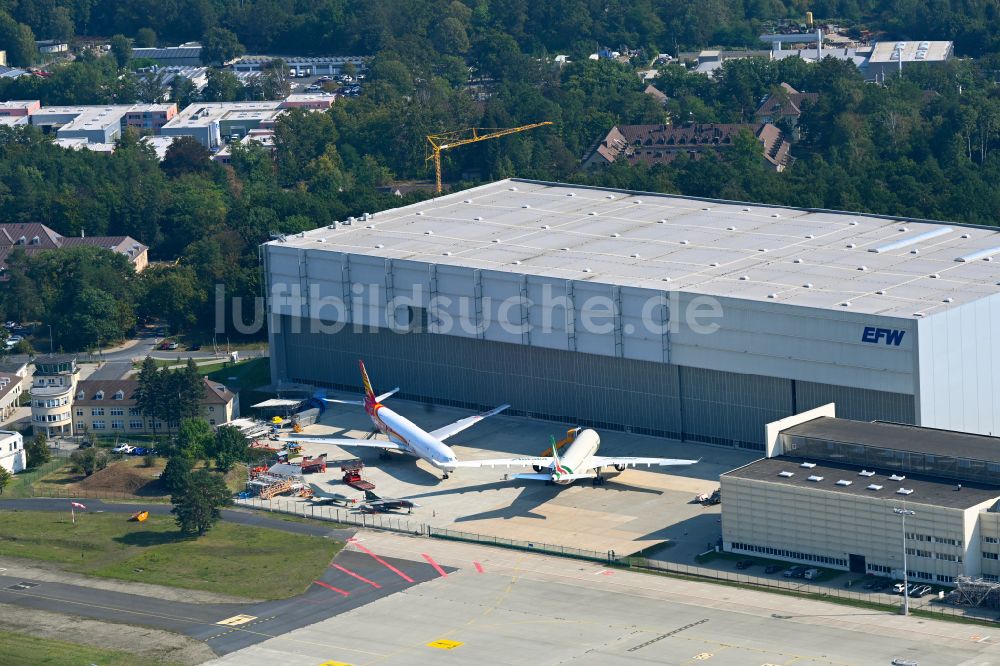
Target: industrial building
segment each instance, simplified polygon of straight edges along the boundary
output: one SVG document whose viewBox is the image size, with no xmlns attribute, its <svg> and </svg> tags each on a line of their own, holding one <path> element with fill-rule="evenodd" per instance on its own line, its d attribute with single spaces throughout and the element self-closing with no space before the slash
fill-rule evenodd
<svg viewBox="0 0 1000 666">
<path fill-rule="evenodd" d="M 908 576 L 915 581 L 952 584 L 959 575 L 1000 581 L 1000 484 L 1000 442 L 998 438 L 884 422 L 860 422 L 832 417 L 833 405 L 771 425 L 768 457 L 721 475 L 723 548 L 727 551 L 811 564 L 858 573 L 902 577 L 904 547 Z M 904 542 L 903 516 L 895 510 L 907 511 Z"/>
<path fill-rule="evenodd" d="M 362 357 L 378 387 L 400 386 L 409 398 L 476 409 L 509 401 L 512 412 L 560 422 L 762 450 L 764 425 L 833 401 L 843 417 L 866 421 L 878 419 L 985 434 L 1000 432 L 998 346 L 979 342 L 1000 332 L 1000 263 L 1000 234 L 995 229 L 840 212 L 788 208 L 511 179 L 275 240 L 261 247 L 269 294 L 272 379 L 358 391 L 357 360 Z"/>
<path fill-rule="evenodd" d="M 360 56 L 281 56 L 259 55 L 244 55 L 229 65 L 234 72 L 259 72 L 268 68 L 274 60 L 282 59 L 289 71 L 299 76 L 338 75 L 343 73 L 344 66 L 349 63 L 359 72 L 363 72 L 365 68 L 365 59 Z"/>
<path fill-rule="evenodd" d="M 159 65 L 170 66 L 198 66 L 202 64 L 201 55 L 202 48 L 200 44 L 192 43 L 173 47 L 162 47 L 132 48 L 132 59 L 146 59 L 154 61 Z"/>
<path fill-rule="evenodd" d="M 161 128 L 160 134 L 164 136 L 191 136 L 207 148 L 213 151 L 219 148 L 223 137 L 230 137 L 235 134 L 242 138 L 252 130 L 260 128 L 273 128 L 277 118 L 284 111 L 281 101 L 258 101 L 252 102 L 197 103 L 189 106 L 175 116 Z"/>
</svg>

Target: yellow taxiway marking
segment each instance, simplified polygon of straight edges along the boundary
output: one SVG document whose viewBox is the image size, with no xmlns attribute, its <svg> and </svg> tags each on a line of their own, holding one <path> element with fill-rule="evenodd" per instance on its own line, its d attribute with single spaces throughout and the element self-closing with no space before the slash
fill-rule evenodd
<svg viewBox="0 0 1000 666">
<path fill-rule="evenodd" d="M 353 666 L 345 662 L 333 661 L 326 661 L 318 666 Z"/>
<path fill-rule="evenodd" d="M 237 626 L 248 623 L 256 619 L 256 616 L 244 615 L 240 614 L 219 621 L 215 624 L 226 626 Z"/>
<path fill-rule="evenodd" d="M 430 647 L 447 650 L 452 650 L 464 644 L 463 642 L 456 641 L 445 639 L 439 639 L 426 645 Z"/>
</svg>

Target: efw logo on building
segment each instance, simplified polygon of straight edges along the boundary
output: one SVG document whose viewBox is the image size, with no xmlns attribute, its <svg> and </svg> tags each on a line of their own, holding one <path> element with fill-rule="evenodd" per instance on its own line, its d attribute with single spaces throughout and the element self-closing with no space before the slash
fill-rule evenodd
<svg viewBox="0 0 1000 666">
<path fill-rule="evenodd" d="M 884 339 L 884 344 L 891 346 L 900 346 L 906 331 L 902 330 L 871 327 L 865 327 L 862 336 L 862 342 L 868 343 L 877 344 Z"/>
</svg>

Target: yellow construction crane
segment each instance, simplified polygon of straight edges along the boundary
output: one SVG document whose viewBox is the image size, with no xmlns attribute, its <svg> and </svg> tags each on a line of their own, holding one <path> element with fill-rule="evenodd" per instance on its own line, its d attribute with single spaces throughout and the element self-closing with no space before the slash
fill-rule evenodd
<svg viewBox="0 0 1000 666">
<path fill-rule="evenodd" d="M 436 193 L 442 193 L 441 156 L 441 151 L 480 141 L 497 138 L 547 125 L 554 124 L 550 121 L 546 121 L 513 128 L 499 129 L 471 128 L 438 134 L 428 135 L 427 139 L 431 147 L 431 154 L 425 159 L 434 161 L 436 180 Z"/>
</svg>

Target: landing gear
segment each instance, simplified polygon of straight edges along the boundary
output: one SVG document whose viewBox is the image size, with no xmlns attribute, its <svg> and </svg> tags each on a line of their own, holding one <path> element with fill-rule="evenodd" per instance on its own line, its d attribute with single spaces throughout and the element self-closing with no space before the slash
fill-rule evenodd
<svg viewBox="0 0 1000 666">
<path fill-rule="evenodd" d="M 444 472 L 442 476 L 443 481 L 444 480 L 448 480 L 450 476 L 451 475 L 447 472 Z"/>
<path fill-rule="evenodd" d="M 596 487 L 599 486 L 603 486 L 605 483 L 605 479 L 599 472 L 592 481 L 592 485 Z"/>
</svg>

